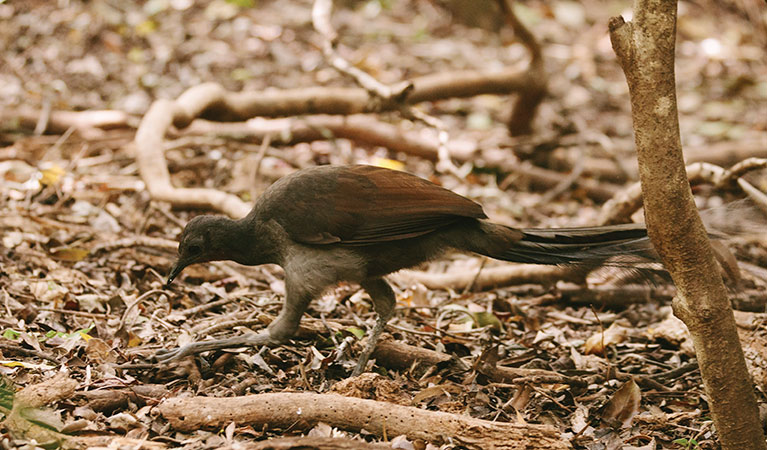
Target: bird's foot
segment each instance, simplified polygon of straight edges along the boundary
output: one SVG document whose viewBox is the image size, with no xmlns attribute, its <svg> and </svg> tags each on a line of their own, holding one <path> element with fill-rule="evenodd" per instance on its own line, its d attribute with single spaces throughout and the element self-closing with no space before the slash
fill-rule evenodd
<svg viewBox="0 0 767 450">
<path fill-rule="evenodd" d="M 232 348 L 245 347 L 252 347 L 271 344 L 274 342 L 269 335 L 268 330 L 260 333 L 254 333 L 227 339 L 208 341 L 195 342 L 170 350 L 163 349 L 156 352 L 154 358 L 158 363 L 165 364 L 176 361 L 188 356 L 194 355 L 208 351 Z"/>
<path fill-rule="evenodd" d="M 165 364 L 182 359 L 184 357 L 200 353 L 194 349 L 196 343 L 193 343 L 173 349 L 161 349 L 156 352 L 153 358 L 156 361 L 161 364 Z"/>
<path fill-rule="evenodd" d="M 358 363 L 352 373 L 352 376 L 357 376 L 365 372 L 369 360 L 375 349 L 377 343 L 385 327 L 388 318 L 382 318 L 379 316 L 374 327 L 369 336 L 366 344 L 362 352 L 359 357 Z"/>
</svg>

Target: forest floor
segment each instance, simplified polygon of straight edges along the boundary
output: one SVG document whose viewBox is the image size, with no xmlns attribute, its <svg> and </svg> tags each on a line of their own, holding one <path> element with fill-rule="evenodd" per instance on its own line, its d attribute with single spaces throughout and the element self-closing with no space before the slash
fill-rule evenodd
<svg viewBox="0 0 767 450">
<path fill-rule="evenodd" d="M 573 448 L 719 448 L 688 331 L 671 313 L 672 288 L 666 282 L 602 270 L 590 275 L 585 286 L 551 279 L 520 284 L 486 281 L 479 275 L 507 266 L 470 255 L 452 255 L 391 278 L 399 301 L 387 332 L 404 350 L 430 350 L 424 361 L 378 357 L 372 373 L 347 381 L 375 315 L 366 294 L 356 285 L 341 285 L 313 303 L 304 318 L 304 338 L 276 348 L 209 352 L 168 366 L 151 362 L 154 352 L 211 337 L 224 338 L 259 330 L 280 310 L 285 291 L 280 267 L 244 267 L 228 261 L 192 266 L 169 289 L 162 286 L 176 255 L 175 242 L 188 219 L 206 212 L 152 200 L 139 173 L 133 141 L 139 120 L 157 98 L 173 99 L 200 82 L 215 82 L 232 91 L 355 85 L 327 63 L 311 21 L 311 1 L 150 0 L 143 2 L 0 2 L 0 176 L 0 371 L 2 375 L 0 445 L 9 449 L 59 439 L 53 428 L 71 437 L 69 444 L 137 447 L 242 448 L 275 436 L 352 437 L 403 448 L 472 448 L 469 444 L 433 429 L 433 439 L 354 431 L 336 422 L 284 426 L 222 421 L 191 431 L 178 426 L 162 403 L 197 396 L 227 398 L 244 395 L 292 392 L 339 393 L 495 422 L 550 425 Z M 289 145 L 257 141 L 238 134 L 174 134 L 165 140 L 165 153 L 174 186 L 217 188 L 250 202 L 281 174 L 318 164 L 378 164 L 410 171 L 481 203 L 491 220 L 516 227 L 567 227 L 597 225 L 605 200 L 637 181 L 628 88 L 610 44 L 606 23 L 611 16 L 630 13 L 626 2 L 559 1 L 516 4 L 517 14 L 541 43 L 549 92 L 538 110 L 531 136 L 510 137 L 506 125 L 513 98 L 491 94 L 417 105 L 444 123 L 452 146 L 470 153 L 463 178 L 437 170 L 433 161 L 348 139 L 328 138 Z M 705 0 L 679 4 L 676 72 L 681 134 L 688 162 L 709 162 L 726 168 L 748 157 L 767 158 L 767 17 L 759 1 L 714 2 Z M 525 67 L 528 53 L 492 8 L 474 18 L 479 27 L 444 6 L 457 2 L 373 0 L 338 4 L 332 18 L 345 59 L 387 84 L 448 71 Z M 703 183 L 694 188 L 696 200 L 715 222 L 739 226 L 726 244 L 741 263 L 742 280 L 731 288 L 741 338 L 761 405 L 767 396 L 767 218 L 745 223 L 740 191 Z M 128 117 L 116 127 L 45 128 L 54 111 L 122 111 Z M 22 388 L 34 388 L 62 371 L 77 383 L 54 385 L 50 404 L 19 405 Z M 395 113 L 379 113 L 376 119 L 435 143 L 436 130 Z M 752 185 L 767 192 L 767 177 L 756 172 L 746 176 Z M 450 282 L 469 274 L 470 283 Z"/>
</svg>

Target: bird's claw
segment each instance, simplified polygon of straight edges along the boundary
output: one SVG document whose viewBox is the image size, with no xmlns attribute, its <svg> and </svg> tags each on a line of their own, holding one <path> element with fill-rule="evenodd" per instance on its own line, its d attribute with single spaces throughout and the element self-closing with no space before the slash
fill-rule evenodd
<svg viewBox="0 0 767 450">
<path fill-rule="evenodd" d="M 194 353 L 189 347 L 189 345 L 184 346 L 169 350 L 165 349 L 161 349 L 157 351 L 153 357 L 154 360 L 161 364 L 166 364 L 181 359 Z"/>
</svg>

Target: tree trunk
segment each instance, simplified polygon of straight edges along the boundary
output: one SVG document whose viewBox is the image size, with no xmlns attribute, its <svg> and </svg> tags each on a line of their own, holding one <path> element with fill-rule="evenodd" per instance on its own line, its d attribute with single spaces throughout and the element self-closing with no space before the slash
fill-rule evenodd
<svg viewBox="0 0 767 450">
<path fill-rule="evenodd" d="M 609 25 L 612 44 L 628 80 L 648 234 L 677 287 L 677 296 L 673 302 L 674 312 L 687 326 L 692 336 L 713 420 L 723 449 L 766 449 L 758 415 L 755 396 L 738 338 L 734 318 L 706 231 L 697 212 L 685 170 L 680 140 L 675 90 L 674 59 L 676 21 L 676 0 L 634 0 L 634 22 L 625 23 L 621 17 L 612 18 Z"/>
</svg>

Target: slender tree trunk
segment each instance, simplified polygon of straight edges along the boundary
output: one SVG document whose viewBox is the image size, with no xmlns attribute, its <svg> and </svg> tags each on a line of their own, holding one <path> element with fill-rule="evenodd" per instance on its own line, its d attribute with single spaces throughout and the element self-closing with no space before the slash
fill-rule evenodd
<svg viewBox="0 0 767 450">
<path fill-rule="evenodd" d="M 677 286 L 678 293 L 673 302 L 674 312 L 687 326 L 692 336 L 712 416 L 723 448 L 734 450 L 767 448 L 760 424 L 752 382 L 747 370 L 730 305 L 707 234 L 696 209 L 685 171 L 680 139 L 675 89 L 674 58 L 677 1 L 673 0 L 634 0 L 634 21 L 626 23 L 619 16 L 610 20 L 610 33 L 613 46 L 628 81 L 647 227 L 650 238 Z"/>
</svg>

